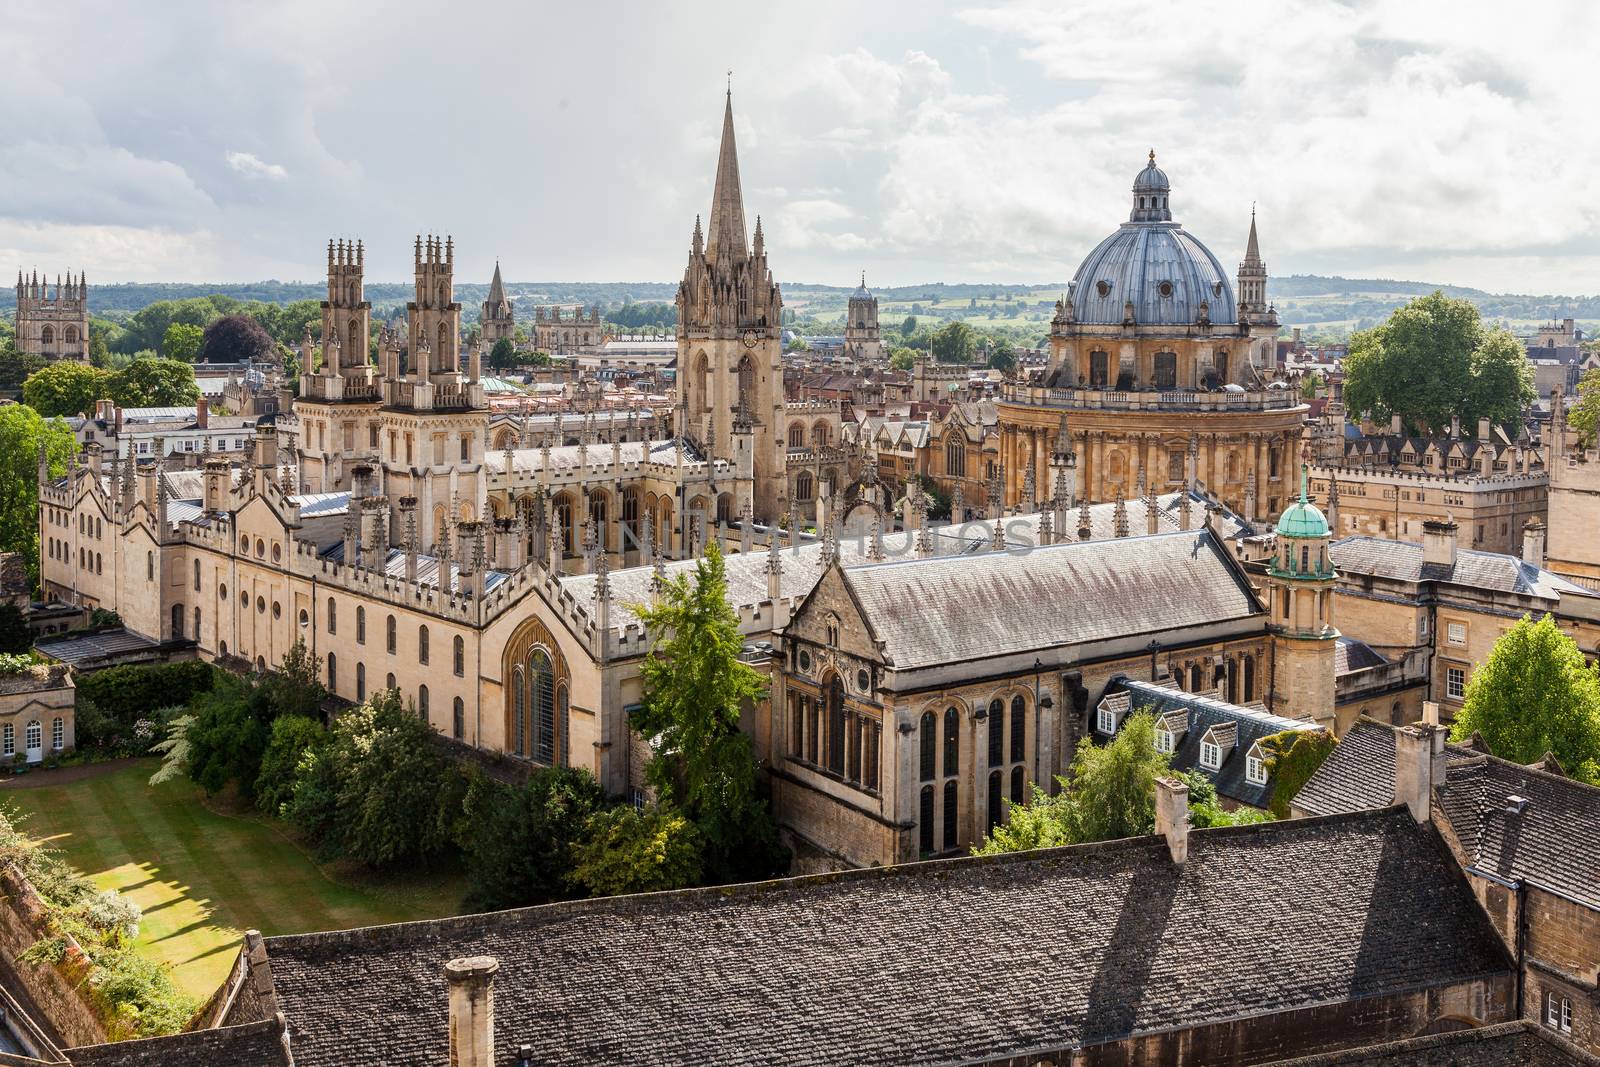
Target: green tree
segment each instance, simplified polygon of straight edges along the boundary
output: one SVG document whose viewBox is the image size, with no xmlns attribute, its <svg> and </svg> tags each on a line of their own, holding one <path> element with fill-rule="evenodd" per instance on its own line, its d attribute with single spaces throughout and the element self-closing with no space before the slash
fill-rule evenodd
<svg viewBox="0 0 1600 1067">
<path fill-rule="evenodd" d="M 640 811 L 626 805 L 597 813 L 589 820 L 584 837 L 575 847 L 574 880 L 594 895 L 599 896 L 670 890 L 694 885 L 701 880 L 704 847 L 695 824 L 669 805 L 660 805 Z"/>
<path fill-rule="evenodd" d="M 385 690 L 336 718 L 327 743 L 305 757 L 286 813 L 327 855 L 348 857 L 376 869 L 431 863 L 445 854 L 451 845 L 465 786 L 458 771 L 431 742 L 432 728 L 404 708 L 397 690 Z"/>
<path fill-rule="evenodd" d="M 906 347 L 896 347 L 891 350 L 889 358 L 889 364 L 891 368 L 898 371 L 907 372 L 911 371 L 914 367 L 916 355 L 915 351 Z"/>
<path fill-rule="evenodd" d="M 1303 378 L 1301 385 L 1301 397 L 1308 400 L 1314 399 L 1323 384 L 1323 379 L 1321 373 L 1313 372 Z"/>
<path fill-rule="evenodd" d="M 1487 659 L 1476 668 L 1467 686 L 1464 706 L 1454 721 L 1451 738 L 1459 741 L 1478 733 L 1493 754 L 1516 763 L 1531 763 L 1552 752 L 1570 776 L 1590 783 L 1600 782 L 1600 670 L 1587 664 L 1578 646 L 1547 613 L 1536 622 L 1526 615 L 1499 638 Z"/>
<path fill-rule="evenodd" d="M 110 385 L 112 396 L 122 407 L 152 407 L 187 406 L 197 403 L 200 393 L 195 381 L 193 367 L 178 360 L 162 358 L 136 358 L 123 369 L 113 375 Z"/>
<path fill-rule="evenodd" d="M 520 789 L 502 784 L 477 774 L 468 785 L 463 804 L 461 844 L 466 862 L 468 887 L 465 904 L 470 910 L 485 911 L 538 904 L 579 895 L 582 887 L 573 880 L 574 852 L 592 816 L 604 806 L 604 792 L 592 775 L 580 768 L 554 767 L 535 771 Z"/>
<path fill-rule="evenodd" d="M 915 315 L 908 315 L 902 322 L 899 328 L 899 331 L 902 338 L 909 338 L 916 332 L 917 326 L 917 319 Z"/>
<path fill-rule="evenodd" d="M 173 322 L 167 327 L 160 350 L 163 357 L 190 364 L 194 363 L 205 332 L 201 327 L 190 324 Z"/>
<path fill-rule="evenodd" d="M 49 361 L 40 356 L 25 355 L 17 351 L 8 342 L 0 346 L 0 392 L 9 393 L 18 393 L 23 389 L 23 384 L 29 377 L 45 367 Z"/>
<path fill-rule="evenodd" d="M 1154 743 L 1154 718 L 1143 709 L 1129 716 L 1115 737 L 1104 746 L 1081 743 L 1067 778 L 1057 778 L 1062 791 L 1051 797 L 1035 784 L 1025 806 L 1008 805 L 1008 822 L 996 828 L 975 852 L 986 854 L 1138 836 L 1153 832 L 1155 779 L 1169 773 L 1169 756 L 1156 750 Z"/>
<path fill-rule="evenodd" d="M 22 387 L 24 403 L 45 417 L 68 417 L 92 413 L 96 400 L 113 397 L 112 375 L 105 370 L 78 362 L 57 362 L 48 365 L 30 375 L 24 382 Z"/>
<path fill-rule="evenodd" d="M 268 741 L 262 755 L 254 786 L 255 802 L 258 809 L 270 815 L 280 815 L 293 798 L 300 767 L 310 754 L 321 748 L 327 742 L 328 732 L 318 720 L 297 714 L 288 714 L 275 719 L 271 724 Z"/>
<path fill-rule="evenodd" d="M 1592 368 L 1585 371 L 1578 384 L 1576 398 L 1567 413 L 1567 424 L 1578 433 L 1583 448 L 1592 447 L 1596 439 L 1597 426 L 1600 426 L 1600 368 Z"/>
<path fill-rule="evenodd" d="M 518 364 L 518 358 L 515 347 L 509 338 L 501 337 L 491 347 L 489 355 L 489 364 L 491 368 L 501 371 L 512 369 Z"/>
<path fill-rule="evenodd" d="M 972 328 L 962 321 L 951 321 L 931 335 L 932 354 L 939 363 L 970 363 L 976 347 L 976 335 Z"/>
<path fill-rule="evenodd" d="M 1468 300 L 1450 298 L 1437 291 L 1396 309 L 1384 324 L 1353 334 L 1344 367 L 1344 402 L 1351 412 L 1381 420 L 1398 413 L 1412 429 L 1442 430 L 1457 416 L 1470 423 L 1483 416 L 1500 423 L 1513 421 L 1534 397 L 1531 370 L 1516 339 L 1502 330 L 1485 331 L 1477 307 Z"/>
<path fill-rule="evenodd" d="M 251 798 L 260 773 L 262 759 L 271 737 L 270 724 L 255 714 L 249 698 L 251 685 L 249 681 L 222 675 L 210 691 L 197 697 L 191 707 L 194 720 L 185 733 L 188 774 L 209 796 L 220 792 L 231 783 L 237 783 L 246 798 Z"/>
<path fill-rule="evenodd" d="M 765 800 L 761 795 L 751 738 L 738 728 L 743 710 L 766 695 L 766 684 L 760 674 L 738 658 L 744 643 L 728 596 L 724 557 L 714 540 L 691 572 L 668 580 L 658 604 L 634 608 L 654 641 L 642 667 L 644 690 L 641 709 L 631 718 L 635 727 L 655 748 L 645 774 L 662 799 L 678 807 L 698 828 L 706 842 L 705 873 L 713 882 L 767 876 L 786 865 Z"/>
<path fill-rule="evenodd" d="M 1002 337 L 994 340 L 990 347 L 989 366 L 1005 373 L 1010 373 L 1015 370 L 1018 364 L 1014 347 L 1010 340 Z"/>
<path fill-rule="evenodd" d="M 1230 811 L 1223 807 L 1214 784 L 1208 776 L 1196 769 L 1177 774 L 1188 787 L 1189 824 L 1194 828 L 1204 828 L 1251 824 L 1273 820 L 1273 815 L 1265 811 L 1247 807 L 1240 807 Z"/>
<path fill-rule="evenodd" d="M 0 544 L 23 555 L 31 583 L 37 583 L 39 550 L 38 459 L 43 448 L 50 477 L 58 477 L 65 473 L 76 445 L 72 432 L 60 419 L 45 419 L 29 405 L 0 405 Z"/>
<path fill-rule="evenodd" d="M 11 603 L 0 604 L 0 654 L 16 654 L 27 653 L 32 647 L 32 631 L 21 608 Z"/>
</svg>

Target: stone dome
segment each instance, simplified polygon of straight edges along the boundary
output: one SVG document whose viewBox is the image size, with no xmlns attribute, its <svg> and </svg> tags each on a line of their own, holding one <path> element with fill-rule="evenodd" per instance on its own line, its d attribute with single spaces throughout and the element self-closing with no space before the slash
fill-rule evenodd
<svg viewBox="0 0 1600 1067">
<path fill-rule="evenodd" d="M 872 300 L 873 296 L 870 290 L 866 286 L 863 272 L 860 284 L 851 295 L 849 299 L 852 301 L 865 300 Z"/>
<path fill-rule="evenodd" d="M 1166 174 L 1156 166 L 1153 151 L 1146 167 L 1135 177 L 1131 218 L 1090 252 L 1074 275 L 1070 289 L 1075 323 L 1114 325 L 1124 323 L 1129 302 L 1136 325 L 1185 326 L 1199 322 L 1203 311 L 1211 324 L 1225 326 L 1237 323 L 1237 309 L 1233 288 L 1220 262 L 1205 245 L 1172 221 L 1167 199 L 1170 188 Z"/>
</svg>

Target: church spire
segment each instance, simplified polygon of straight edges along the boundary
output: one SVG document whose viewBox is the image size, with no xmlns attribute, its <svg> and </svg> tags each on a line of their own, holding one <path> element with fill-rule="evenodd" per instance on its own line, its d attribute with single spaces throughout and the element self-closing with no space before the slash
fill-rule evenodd
<svg viewBox="0 0 1600 1067">
<path fill-rule="evenodd" d="M 1261 264 L 1256 223 L 1256 213 L 1254 204 L 1252 204 L 1251 219 L 1244 264 L 1253 266 Z"/>
<path fill-rule="evenodd" d="M 506 302 L 500 265 L 497 259 L 486 303 L 494 307 L 498 307 Z"/>
<path fill-rule="evenodd" d="M 726 96 L 724 119 L 710 216 L 706 238 L 707 256 L 714 264 L 725 249 L 734 259 L 746 256 L 746 232 L 731 105 L 731 87 Z"/>
</svg>

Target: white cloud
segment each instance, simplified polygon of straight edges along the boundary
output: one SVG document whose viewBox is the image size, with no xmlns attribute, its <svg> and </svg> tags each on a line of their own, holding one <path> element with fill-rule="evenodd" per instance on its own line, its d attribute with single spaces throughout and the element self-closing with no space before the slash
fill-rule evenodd
<svg viewBox="0 0 1600 1067">
<path fill-rule="evenodd" d="M 280 181 L 288 177 L 288 171 L 280 164 L 267 163 L 252 153 L 231 150 L 225 153 L 225 161 L 231 169 L 252 179 L 263 178 Z"/>
</svg>

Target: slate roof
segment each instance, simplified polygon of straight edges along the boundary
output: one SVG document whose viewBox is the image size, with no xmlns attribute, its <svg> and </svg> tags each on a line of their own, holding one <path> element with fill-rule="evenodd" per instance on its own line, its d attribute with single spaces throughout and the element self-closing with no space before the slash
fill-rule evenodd
<svg viewBox="0 0 1600 1067">
<path fill-rule="evenodd" d="M 1459 840 L 1471 868 L 1507 881 L 1522 880 L 1600 910 L 1600 788 L 1491 756 L 1457 744 L 1448 747 L 1446 779 L 1434 792 L 1439 808 Z M 1315 816 L 1385 806 L 1394 800 L 1395 728 L 1363 717 L 1357 721 L 1295 798 L 1295 807 Z M 1529 801 L 1520 815 L 1507 812 L 1507 798 L 1514 795 Z"/>
<path fill-rule="evenodd" d="M 159 643 L 122 627 L 113 628 L 80 634 L 38 638 L 33 646 L 40 652 L 58 661 L 74 665 L 93 662 L 129 654 L 142 654 L 155 649 Z"/>
<path fill-rule="evenodd" d="M 1189 692 L 1122 676 L 1107 687 L 1107 697 L 1127 692 L 1132 710 L 1150 709 L 1158 715 L 1173 714 L 1184 719 L 1184 733 L 1172 755 L 1172 767 L 1179 771 L 1197 771 L 1212 780 L 1220 796 L 1261 810 L 1270 807 L 1271 781 L 1256 786 L 1246 780 L 1246 757 L 1252 746 L 1264 738 L 1289 730 L 1318 730 L 1315 724 L 1229 703 L 1202 694 Z M 1211 729 L 1234 729 L 1234 747 L 1225 754 L 1221 768 L 1214 771 L 1200 766 L 1200 749 L 1202 737 Z M 1098 721 L 1093 721 L 1093 730 L 1099 735 Z"/>
<path fill-rule="evenodd" d="M 1444 814 L 1470 858 L 1469 868 L 1509 881 L 1522 880 L 1592 908 L 1600 910 L 1600 788 L 1486 755 L 1476 755 L 1449 766 L 1445 786 L 1436 792 Z M 1507 797 L 1518 796 L 1528 801 L 1518 815 L 1509 810 Z"/>
<path fill-rule="evenodd" d="M 1204 530 L 1038 547 L 1024 554 L 1003 553 L 905 560 L 847 568 L 846 578 L 882 646 L 887 661 L 900 668 L 915 668 L 1245 619 L 1264 613 L 1223 546 Z"/>
<path fill-rule="evenodd" d="M 292 1061 L 286 1053 L 277 1020 L 266 1020 L 236 1026 L 194 1031 L 172 1036 L 74 1048 L 66 1053 L 72 1067 L 216 1067 L 225 1063 L 229 1067 L 291 1067 Z"/>
<path fill-rule="evenodd" d="M 1353 535 L 1334 542 L 1330 547 L 1330 554 L 1337 569 L 1347 574 L 1364 574 L 1407 582 L 1438 581 L 1502 592 L 1515 593 L 1556 600 L 1563 596 L 1595 596 L 1599 594 L 1508 554 L 1458 549 L 1453 567 L 1423 563 L 1424 550 L 1422 544 Z"/>
<path fill-rule="evenodd" d="M 395 926 L 266 939 L 268 964 L 299 1067 L 442 1064 L 446 1047 L 446 961 L 484 954 L 500 961 L 495 988 L 496 1062 L 510 1062 L 525 1043 L 541 1067 L 571 1064 L 951 1064 L 1039 1048 L 1099 1043 L 1131 1035 L 1510 973 L 1512 964 L 1436 832 L 1395 808 L 1343 817 L 1194 831 L 1186 866 L 1174 866 L 1160 837 L 1150 837 L 998 857 L 970 857 L 739 886 L 580 901 Z"/>
<path fill-rule="evenodd" d="M 1334 662 L 1334 672 L 1337 677 L 1388 664 L 1390 661 L 1368 645 L 1358 639 L 1342 636 L 1336 639 Z"/>
<path fill-rule="evenodd" d="M 1555 1036 L 1528 1019 L 1488 1026 L 1389 1042 L 1365 1048 L 1274 1062 L 1265 1067 L 1600 1067 L 1600 1058 L 1587 1054 L 1567 1040 Z"/>
<path fill-rule="evenodd" d="M 439 561 L 436 557 L 420 553 L 417 557 L 417 582 L 426 585 L 438 585 Z M 405 550 L 391 547 L 387 552 L 383 571 L 390 578 L 405 579 Z M 508 578 L 507 572 L 488 568 L 484 573 L 482 589 L 486 594 Z M 321 558 L 339 564 L 344 563 L 344 541 L 339 539 L 321 553 Z M 450 579 L 448 587 L 452 591 L 460 588 L 460 568 L 458 559 L 452 559 L 450 565 Z"/>
</svg>

